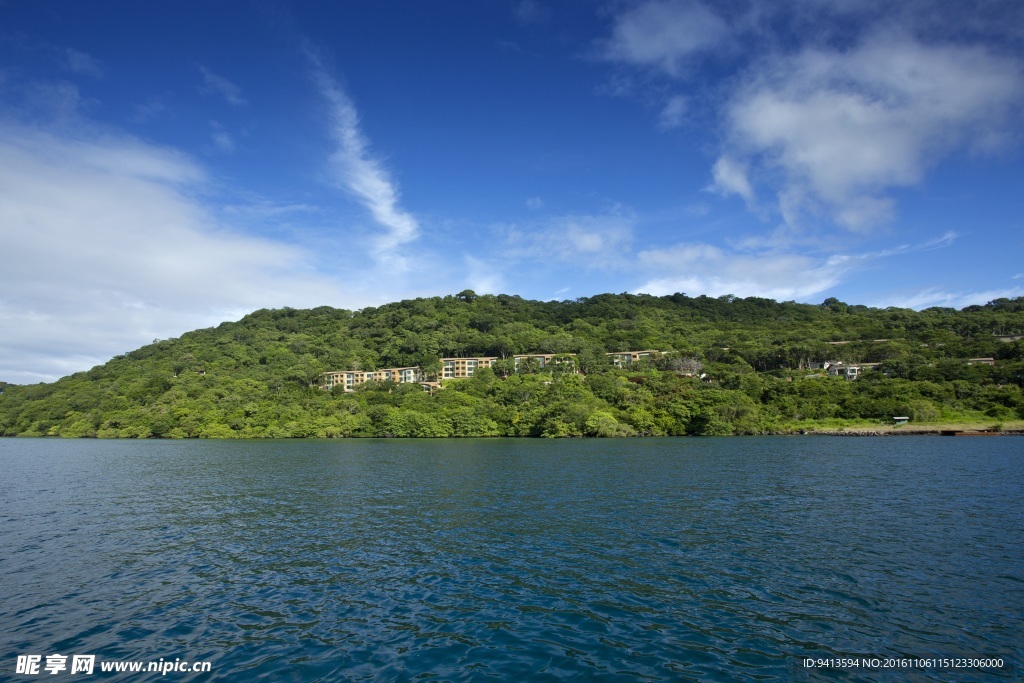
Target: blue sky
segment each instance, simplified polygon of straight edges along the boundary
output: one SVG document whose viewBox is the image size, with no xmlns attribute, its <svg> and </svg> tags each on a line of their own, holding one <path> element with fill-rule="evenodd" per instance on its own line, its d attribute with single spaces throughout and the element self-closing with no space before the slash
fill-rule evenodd
<svg viewBox="0 0 1024 683">
<path fill-rule="evenodd" d="M 694 0 L 429 2 L 11 2 L 0 2 L 0 380 L 23 383 L 52 380 L 145 344 L 267 307 L 328 305 L 352 309 L 408 298 L 472 290 L 550 300 L 613 292 L 728 294 L 814 302 L 830 297 L 873 306 L 961 306 L 1024 294 L 1024 4 L 1003 2 L 800 0 L 788 3 L 698 2 Z"/>
</svg>

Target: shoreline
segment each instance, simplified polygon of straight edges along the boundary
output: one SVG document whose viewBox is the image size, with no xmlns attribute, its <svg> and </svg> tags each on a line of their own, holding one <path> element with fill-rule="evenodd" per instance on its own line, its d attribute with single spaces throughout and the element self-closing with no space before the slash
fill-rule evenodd
<svg viewBox="0 0 1024 683">
<path fill-rule="evenodd" d="M 861 426 L 844 428 L 822 429 L 813 428 L 770 431 L 753 434 L 742 434 L 722 435 L 716 438 L 763 436 L 840 436 L 844 437 L 935 436 L 975 437 L 986 436 L 1024 436 L 1024 429 L 999 429 L 943 425 L 935 427 L 922 426 L 912 427 L 867 427 Z M 149 436 L 145 437 L 107 436 L 101 437 L 93 436 L 65 437 L 54 435 L 0 435 L 0 439 L 61 439 L 77 440 L 82 439 L 160 441 L 217 440 L 263 440 L 268 439 L 301 441 L 306 440 L 391 439 L 545 439 L 541 436 L 483 436 L 415 437 L 381 436 L 278 437 L 258 436 L 212 437 L 186 436 L 182 438 Z M 709 438 L 704 435 L 657 436 L 644 434 L 626 436 L 601 437 L 595 436 L 578 436 L 556 437 L 574 439 Z"/>
<path fill-rule="evenodd" d="M 929 427 L 901 428 L 855 428 L 821 429 L 801 429 L 790 431 L 773 433 L 779 435 L 834 436 L 951 436 L 959 437 L 974 436 L 1019 436 L 1024 435 L 1024 430 L 1016 429 L 1001 430 L 969 428 L 933 428 Z"/>
</svg>

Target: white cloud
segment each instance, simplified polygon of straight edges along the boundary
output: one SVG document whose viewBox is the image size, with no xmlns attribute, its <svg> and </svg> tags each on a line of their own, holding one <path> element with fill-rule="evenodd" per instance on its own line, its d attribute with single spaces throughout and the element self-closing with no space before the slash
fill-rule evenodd
<svg viewBox="0 0 1024 683">
<path fill-rule="evenodd" d="M 244 217 L 254 217 L 262 220 L 267 219 L 279 220 L 289 214 L 306 214 L 318 212 L 318 207 L 310 204 L 279 204 L 260 197 L 255 197 L 250 201 L 243 204 L 230 204 L 222 207 L 222 211 L 228 215 Z"/>
<path fill-rule="evenodd" d="M 837 285 L 849 268 L 832 258 L 813 257 L 799 254 L 767 252 L 755 255 L 738 253 L 704 243 L 679 244 L 669 249 L 642 251 L 638 254 L 639 263 L 644 270 L 666 273 L 642 284 L 635 291 L 659 296 L 680 292 L 718 296 L 730 294 L 742 297 L 755 296 L 782 300 L 805 299 Z"/>
<path fill-rule="evenodd" d="M 14 99 L 20 98 L 20 114 L 29 116 L 33 119 L 61 124 L 72 122 L 77 118 L 84 106 L 91 103 L 82 97 L 78 87 L 66 81 L 51 81 L 49 82 L 36 82 L 13 88 L 16 93 Z"/>
<path fill-rule="evenodd" d="M 211 136 L 214 144 L 218 149 L 224 152 L 233 152 L 235 147 L 234 142 L 230 135 L 226 132 L 222 130 L 214 130 Z"/>
<path fill-rule="evenodd" d="M 600 57 L 635 70 L 614 72 L 615 93 L 656 101 L 678 78 L 692 78 L 697 91 L 712 95 L 700 101 L 721 124 L 722 142 L 713 171 L 716 191 L 743 196 L 751 210 L 763 215 L 765 206 L 754 206 L 751 197 L 774 195 L 781 218 L 792 227 L 828 221 L 850 230 L 865 231 L 894 219 L 898 208 L 891 191 L 921 183 L 932 168 L 952 154 L 1000 151 L 1006 146 L 1024 100 L 1024 69 L 1019 53 L 1006 50 L 1023 36 L 1019 20 L 1024 10 L 1005 3 L 983 3 L 980 7 L 923 0 L 899 3 L 804 0 L 786 5 L 701 3 L 696 0 L 645 0 L 616 14 Z M 663 131 L 680 125 L 686 113 L 682 100 L 671 99 L 660 109 L 657 124 Z M 727 78 L 716 78 L 723 69 L 740 69 Z"/>
<path fill-rule="evenodd" d="M 522 0 L 513 7 L 513 15 L 517 23 L 522 26 L 539 26 L 547 24 L 550 20 L 551 14 L 550 9 L 535 0 Z"/>
<path fill-rule="evenodd" d="M 699 2 L 691 0 L 652 0 L 629 10 L 617 18 L 611 37 L 603 48 L 603 57 L 608 60 L 640 66 L 654 67 L 671 76 L 680 76 L 689 59 L 718 45 L 728 37 L 728 28 L 724 21 Z"/>
<path fill-rule="evenodd" d="M 103 71 L 98 61 L 90 55 L 71 48 L 66 48 L 64 55 L 67 67 L 73 72 L 78 74 L 100 79 L 103 75 Z"/>
<path fill-rule="evenodd" d="M 371 214 L 383 231 L 374 241 L 374 256 L 381 262 L 398 269 L 408 267 L 406 260 L 398 251 L 399 247 L 417 238 L 420 228 L 415 217 L 400 208 L 398 188 L 381 162 L 372 156 L 369 142 L 360 130 L 358 113 L 351 100 L 328 73 L 312 49 L 308 48 L 306 53 L 313 67 L 312 73 L 315 83 L 324 99 L 330 104 L 331 134 L 337 146 L 331 160 L 335 180 L 338 185 L 354 196 Z"/>
<path fill-rule="evenodd" d="M 507 248 L 503 251 L 511 258 L 535 260 L 548 264 L 554 260 L 588 269 L 593 268 L 604 269 L 626 267 L 632 255 L 633 229 L 637 218 L 627 210 L 617 207 L 604 214 L 571 214 L 553 217 L 532 225 L 514 226 L 506 229 Z"/>
<path fill-rule="evenodd" d="M 203 91 L 209 93 L 214 93 L 220 95 L 227 103 L 237 106 L 242 106 L 247 103 L 242 94 L 241 88 L 227 79 L 213 72 L 204 66 L 199 65 L 199 69 L 203 77 Z"/>
<path fill-rule="evenodd" d="M 211 121 L 211 138 L 214 145 L 220 151 L 227 153 L 233 152 L 235 148 L 234 140 L 221 124 L 215 121 Z"/>
<path fill-rule="evenodd" d="M 467 274 L 465 279 L 466 287 L 480 294 L 497 294 L 502 292 L 505 286 L 504 279 L 499 268 L 483 259 L 464 253 L 463 258 Z"/>
<path fill-rule="evenodd" d="M 659 116 L 659 127 L 664 130 L 667 130 L 680 127 L 684 123 L 688 108 L 688 102 L 686 97 L 679 95 L 675 95 L 668 99 Z"/>
<path fill-rule="evenodd" d="M 311 256 L 298 247 L 247 236 L 219 222 L 196 198 L 208 181 L 205 171 L 181 154 L 127 137 L 108 134 L 85 139 L 71 139 L 12 124 L 0 124 L 0 233 L 4 246 L 0 253 L 0 376 L 4 381 L 27 382 L 50 380 L 72 371 L 85 369 L 150 341 L 229 319 L 261 307 L 336 305 L 352 307 L 355 302 L 333 282 L 318 275 L 310 264 Z"/>
<path fill-rule="evenodd" d="M 734 157 L 761 160 L 766 166 L 783 171 L 784 181 L 778 190 L 781 213 L 794 221 L 805 213 L 824 210 L 840 225 L 859 231 L 889 220 L 895 207 L 885 190 L 917 184 L 932 165 L 956 149 L 993 145 L 1024 93 L 1020 64 L 979 47 L 927 45 L 901 33 L 879 32 L 847 51 L 806 49 L 794 56 L 776 58 L 757 68 L 729 102 L 726 121 Z"/>
<path fill-rule="evenodd" d="M 753 203 L 755 199 L 754 190 L 748 179 L 746 164 L 727 156 L 719 157 L 712 170 L 713 180 L 712 190 L 724 195 L 737 194 L 749 204 Z"/>
<path fill-rule="evenodd" d="M 724 248 L 700 242 L 675 245 L 667 249 L 640 251 L 637 256 L 638 266 L 645 272 L 653 276 L 635 291 L 659 295 L 683 292 L 694 294 L 754 296 L 783 300 L 806 300 L 840 284 L 853 272 L 872 266 L 882 259 L 952 246 L 958 236 L 951 231 L 918 244 L 903 244 L 873 252 L 825 252 L 805 246 L 801 249 L 793 243 L 793 236 L 783 230 L 775 235 L 775 239 L 758 237 L 740 241 L 735 247 Z"/>
<path fill-rule="evenodd" d="M 539 210 L 544 207 L 544 203 L 542 198 L 538 197 L 531 197 L 526 200 L 526 205 L 528 209 L 533 210 Z"/>
<path fill-rule="evenodd" d="M 904 296 L 894 296 L 875 303 L 876 307 L 890 307 L 909 308 L 918 310 L 931 307 L 944 307 L 960 309 L 973 305 L 982 305 L 999 298 L 1012 298 L 1024 296 L 1024 288 L 1018 288 L 978 291 L 961 291 L 953 292 L 945 291 L 935 288 L 930 288 Z"/>
<path fill-rule="evenodd" d="M 924 243 L 916 247 L 908 247 L 908 250 L 928 250 L 942 248 L 950 246 L 961 236 L 954 231 L 947 231 L 940 236 Z"/>
<path fill-rule="evenodd" d="M 141 123 L 151 121 L 164 113 L 167 109 L 166 104 L 159 98 L 152 98 L 145 102 L 134 106 L 134 121 Z"/>
</svg>

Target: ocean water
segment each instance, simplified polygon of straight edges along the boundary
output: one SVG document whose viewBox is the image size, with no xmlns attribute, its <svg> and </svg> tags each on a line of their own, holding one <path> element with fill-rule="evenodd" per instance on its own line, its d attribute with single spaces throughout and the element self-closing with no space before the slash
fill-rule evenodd
<svg viewBox="0 0 1024 683">
<path fill-rule="evenodd" d="M 886 438 L 771 437 L 586 440 L 76 441 L 1 439 L 0 458 L 0 680 L 107 678 L 180 681 L 511 680 L 1021 680 L 1024 645 L 1024 438 Z M 18 674 L 18 656 L 95 655 L 94 674 Z M 209 662 L 208 673 L 114 674 L 100 672 L 102 661 Z M 872 658 L 1002 658 L 1003 668 L 866 667 Z M 808 669 L 805 660 L 858 659 L 856 668 Z"/>
</svg>

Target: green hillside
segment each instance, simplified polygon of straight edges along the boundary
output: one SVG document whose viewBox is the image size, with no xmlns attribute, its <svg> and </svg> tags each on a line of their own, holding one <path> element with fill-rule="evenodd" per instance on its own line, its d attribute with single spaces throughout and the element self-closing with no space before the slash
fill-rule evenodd
<svg viewBox="0 0 1024 683">
<path fill-rule="evenodd" d="M 0 434 L 9 436 L 120 437 L 597 436 L 767 433 L 814 427 L 881 423 L 901 414 L 918 423 L 960 421 L 995 423 L 1024 419 L 1024 340 L 1007 341 L 1005 336 L 1024 335 L 1024 297 L 962 309 L 875 309 L 830 299 L 818 306 L 756 298 L 604 295 L 570 301 L 544 302 L 466 292 L 453 296 L 411 300 L 355 311 L 328 308 L 260 310 L 234 322 L 156 342 L 56 382 L 29 386 L 0 385 Z M 317 389 L 322 371 L 413 366 L 436 372 L 438 357 L 505 356 L 522 353 L 574 353 L 584 374 L 532 371 L 503 377 L 488 369 L 429 394 L 418 385 L 371 382 L 350 393 Z M 648 366 L 619 369 L 610 365 L 606 352 L 645 349 L 665 350 L 665 357 Z M 809 367 L 822 360 L 880 364 L 854 382 Z"/>
</svg>

